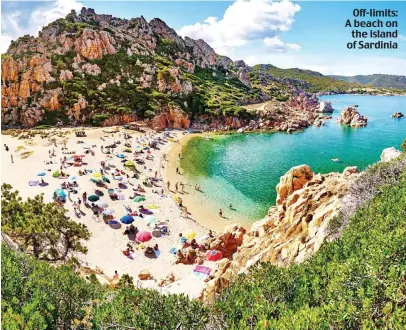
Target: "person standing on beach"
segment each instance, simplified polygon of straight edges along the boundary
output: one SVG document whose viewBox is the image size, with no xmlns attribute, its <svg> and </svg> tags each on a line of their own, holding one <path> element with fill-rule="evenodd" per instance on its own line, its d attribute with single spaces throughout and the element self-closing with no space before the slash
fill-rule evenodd
<svg viewBox="0 0 406 330">
<path fill-rule="evenodd" d="M 168 190 L 170 190 L 170 182 L 168 180 L 167 185 Z"/>
<path fill-rule="evenodd" d="M 14 163 L 13 159 L 13 155 L 11 153 L 11 163 Z"/>
<path fill-rule="evenodd" d="M 220 218 L 221 216 L 223 219 L 223 212 L 221 208 L 219 211 Z"/>
<path fill-rule="evenodd" d="M 178 182 L 176 182 L 175 186 L 175 190 L 178 191 Z"/>
</svg>

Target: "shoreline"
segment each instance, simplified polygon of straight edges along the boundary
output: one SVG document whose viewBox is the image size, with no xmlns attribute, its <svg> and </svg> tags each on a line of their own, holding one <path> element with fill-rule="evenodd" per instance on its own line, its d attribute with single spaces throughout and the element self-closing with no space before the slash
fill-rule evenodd
<svg viewBox="0 0 406 330">
<path fill-rule="evenodd" d="M 244 221 L 245 216 L 238 214 L 238 218 L 231 219 L 224 216 L 223 219 L 218 213 L 221 206 L 225 215 L 228 211 L 224 206 L 218 205 L 199 195 L 205 194 L 204 187 L 200 193 L 194 189 L 195 182 L 188 182 L 191 180 L 185 176 L 182 168 L 179 162 L 179 156 L 182 152 L 183 148 L 191 139 L 208 135 L 207 133 L 195 133 L 185 135 L 180 138 L 178 143 L 174 143 L 168 148 L 167 157 L 165 164 L 165 168 L 162 172 L 165 183 L 169 181 L 171 185 L 171 189 L 170 193 L 173 200 L 178 197 L 182 197 L 183 205 L 187 207 L 187 210 L 191 219 L 207 229 L 215 230 L 218 233 L 223 232 L 225 228 L 235 224 L 249 229 L 252 224 L 250 221 Z M 174 183 L 183 181 L 185 185 L 184 193 L 180 192 L 176 193 L 174 187 Z M 182 174 L 176 173 L 177 166 Z M 223 134 L 211 133 L 209 135 L 221 135 Z M 235 132 L 234 134 L 239 134 Z"/>
</svg>

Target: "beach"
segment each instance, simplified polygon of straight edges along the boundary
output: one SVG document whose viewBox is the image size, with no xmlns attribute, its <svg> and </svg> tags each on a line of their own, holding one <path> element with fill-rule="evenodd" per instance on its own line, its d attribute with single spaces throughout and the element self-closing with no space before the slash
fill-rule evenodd
<svg viewBox="0 0 406 330">
<path fill-rule="evenodd" d="M 179 154 L 182 158 L 182 151 L 184 146 L 193 138 L 207 136 L 207 133 L 203 134 L 190 134 L 180 137 L 179 142 L 173 144 L 169 147 L 167 159 L 167 164 L 163 170 L 163 176 L 166 182 L 171 182 L 171 193 L 174 198 L 179 197 L 183 198 L 183 205 L 186 206 L 189 213 L 189 217 L 204 227 L 209 228 L 218 232 L 222 232 L 226 226 L 238 223 L 238 224 L 242 223 L 241 219 L 237 219 L 229 216 L 228 205 L 222 205 L 210 202 L 208 198 L 205 198 L 206 194 L 210 194 L 210 191 L 206 191 L 204 186 L 200 186 L 200 190 L 195 189 L 196 182 L 190 179 L 185 175 L 181 165 Z M 183 193 L 179 187 L 178 192 L 177 193 L 173 187 L 176 182 L 185 184 Z M 222 218 L 219 214 L 220 207 L 222 208 L 224 215 Z M 175 170 L 179 168 L 179 173 Z"/>
<path fill-rule="evenodd" d="M 204 280 L 193 272 L 195 265 L 175 264 L 175 256 L 168 251 L 173 248 L 180 248 L 179 233 L 194 232 L 198 243 L 204 242 L 208 232 L 207 227 L 196 222 L 193 216 L 196 211 L 187 200 L 186 194 L 181 195 L 190 215 L 190 219 L 181 211 L 174 199 L 175 194 L 168 192 L 166 182 L 161 180 L 171 161 L 164 161 L 164 155 L 171 151 L 166 157 L 172 159 L 174 152 L 182 145 L 174 141 L 183 137 L 182 132 L 171 132 L 171 139 L 166 140 L 163 133 L 141 133 L 117 127 L 104 128 L 80 128 L 86 133 L 86 137 L 77 137 L 73 128 L 56 128 L 44 131 L 50 134 L 46 139 L 39 135 L 26 139 L 19 139 L 10 135 L 2 135 L 2 142 L 9 147 L 9 151 L 2 150 L 2 183 L 11 184 L 14 189 L 18 190 L 23 199 L 43 193 L 46 202 L 52 202 L 54 190 L 61 188 L 61 184 L 69 179 L 54 178 L 52 174 L 61 168 L 61 161 L 64 156 L 69 157 L 73 155 L 84 154 L 82 167 L 66 166 L 61 170 L 71 176 L 75 176 L 78 185 L 76 194 L 71 194 L 64 205 L 71 219 L 86 225 L 91 234 L 91 240 L 84 242 L 88 250 L 87 254 L 76 255 L 82 264 L 93 269 L 99 268 L 107 276 L 112 278 L 116 270 L 119 276 L 127 273 L 133 277 L 137 285 L 144 288 L 153 288 L 165 293 L 183 293 L 195 298 L 199 296 L 205 284 Z M 134 260 L 125 256 L 122 251 L 126 249 L 129 238 L 123 233 L 127 225 L 121 224 L 117 230 L 103 221 L 102 217 L 95 218 L 91 210 L 81 206 L 82 213 L 74 211 L 73 203 L 86 192 L 88 196 L 94 193 L 97 188 L 105 194 L 101 198 L 114 213 L 114 219 L 119 220 L 128 213 L 125 205 L 136 211 L 140 204 L 151 212 L 158 222 L 167 222 L 169 234 L 156 237 L 145 243 L 134 244 Z M 121 159 L 113 153 L 125 153 L 126 159 L 132 161 L 136 158 L 142 158 L 146 164 L 136 164 L 137 170 L 141 172 L 139 179 L 131 178 L 126 180 L 125 188 L 118 188 L 118 181 L 112 179 L 112 172 L 119 169 L 131 174 L 124 166 Z M 145 201 L 137 203 L 132 200 L 133 190 L 147 177 L 155 177 L 156 172 L 157 187 L 145 187 Z M 149 148 L 149 154 L 136 155 L 124 152 L 124 142 L 130 143 L 132 152 L 139 145 L 146 146 L 149 142 L 159 137 L 166 142 L 158 145 L 158 149 Z M 99 188 L 91 180 L 94 174 L 100 171 L 102 161 L 111 165 L 103 174 L 109 178 L 110 182 L 106 188 Z M 142 218 L 135 216 L 133 224 L 140 231 L 152 231 L 152 225 Z M 153 247 L 156 243 L 160 247 L 153 258 L 145 256 L 144 249 L 148 246 Z M 110 158 L 100 148 L 105 146 L 120 141 Z M 123 196 L 123 200 L 110 200 L 106 189 L 113 189 Z M 172 273 L 176 280 L 169 285 L 160 287 L 158 283 Z M 138 273 L 146 270 L 152 275 L 153 280 L 138 280 Z M 44 186 L 39 185 L 29 186 L 30 181 L 40 181 L 41 177 L 46 182 Z M 203 265 L 216 270 L 216 263 L 205 260 Z M 86 169 L 93 172 L 81 176 L 77 173 Z M 32 153 L 24 159 L 20 156 L 24 153 Z M 124 134 L 130 135 L 130 139 L 125 141 Z M 91 149 L 94 155 L 84 152 Z M 185 190 L 195 189 L 187 186 Z M 43 171 L 45 176 L 38 176 Z M 45 164 L 51 160 L 53 164 Z"/>
</svg>

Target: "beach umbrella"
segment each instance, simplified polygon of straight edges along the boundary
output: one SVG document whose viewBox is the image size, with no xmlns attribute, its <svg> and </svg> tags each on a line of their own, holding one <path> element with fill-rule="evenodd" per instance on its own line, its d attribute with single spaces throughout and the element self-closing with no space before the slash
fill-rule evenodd
<svg viewBox="0 0 406 330">
<path fill-rule="evenodd" d="M 61 175 L 60 174 L 59 170 L 57 170 L 51 175 L 55 178 L 57 178 Z"/>
<path fill-rule="evenodd" d="M 209 250 L 206 254 L 207 257 L 209 261 L 217 261 L 223 258 L 223 256 L 221 252 L 217 250 Z"/>
<path fill-rule="evenodd" d="M 55 191 L 56 195 L 62 198 L 63 199 L 67 198 L 66 197 L 66 194 L 63 189 L 56 189 Z"/>
<path fill-rule="evenodd" d="M 121 225 L 119 221 L 115 220 L 110 220 L 108 223 L 111 228 L 116 229 L 120 229 L 121 227 Z"/>
<path fill-rule="evenodd" d="M 176 255 L 177 254 L 179 250 L 175 247 L 172 247 L 169 251 L 171 254 Z"/>
<path fill-rule="evenodd" d="M 92 195 L 88 197 L 88 200 L 92 202 L 95 202 L 99 200 L 99 197 L 95 195 Z"/>
<path fill-rule="evenodd" d="M 76 176 L 71 175 L 68 179 L 71 181 L 72 181 L 76 180 Z"/>
<path fill-rule="evenodd" d="M 121 176 L 114 176 L 112 177 L 116 180 L 121 180 L 124 178 Z"/>
<path fill-rule="evenodd" d="M 125 158 L 126 156 L 125 155 L 121 153 L 122 154 L 119 154 L 115 155 L 119 158 Z"/>
<path fill-rule="evenodd" d="M 91 178 L 90 181 L 92 181 L 94 183 L 98 183 L 99 181 L 97 179 Z"/>
<path fill-rule="evenodd" d="M 151 215 L 148 216 L 144 218 L 148 223 L 149 224 L 157 222 L 158 220 L 155 216 Z"/>
<path fill-rule="evenodd" d="M 130 224 L 134 221 L 133 217 L 129 215 L 127 215 L 123 216 L 120 220 L 122 223 L 126 224 Z"/>
<path fill-rule="evenodd" d="M 100 201 L 98 201 L 94 204 L 101 208 L 106 208 L 108 207 L 108 203 L 104 201 L 98 200 Z"/>
<path fill-rule="evenodd" d="M 135 202 L 141 202 L 146 200 L 147 199 L 143 196 L 137 196 L 132 200 Z"/>
<path fill-rule="evenodd" d="M 103 175 L 99 172 L 95 172 L 93 175 L 93 177 L 97 178 L 101 178 L 102 176 Z"/>
<path fill-rule="evenodd" d="M 110 183 L 110 180 L 105 176 L 102 177 L 102 178 L 104 182 Z"/>
<path fill-rule="evenodd" d="M 149 241 L 152 237 L 152 234 L 149 232 L 144 231 L 142 232 L 138 232 L 136 235 L 137 240 L 143 242 Z"/>
<path fill-rule="evenodd" d="M 134 162 L 130 161 L 126 161 L 124 165 L 128 167 L 132 167 L 135 166 Z"/>
<path fill-rule="evenodd" d="M 185 233 L 184 234 L 183 236 L 189 240 L 194 239 L 196 237 L 196 233 L 192 231 L 189 231 Z"/>
<path fill-rule="evenodd" d="M 106 215 L 110 215 L 114 214 L 115 210 L 113 209 L 107 209 L 102 212 L 102 213 Z"/>
<path fill-rule="evenodd" d="M 40 176 L 44 176 L 47 174 L 45 172 L 41 172 L 36 175 Z"/>
<path fill-rule="evenodd" d="M 114 194 L 114 189 L 108 189 L 108 194 Z"/>
</svg>

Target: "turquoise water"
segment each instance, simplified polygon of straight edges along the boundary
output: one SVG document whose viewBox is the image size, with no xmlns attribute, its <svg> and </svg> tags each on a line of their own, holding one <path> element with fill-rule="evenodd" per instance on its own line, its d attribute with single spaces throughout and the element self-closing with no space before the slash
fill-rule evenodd
<svg viewBox="0 0 406 330">
<path fill-rule="evenodd" d="M 229 218 L 245 222 L 252 222 L 263 217 L 276 198 L 275 187 L 281 176 L 292 167 L 302 164 L 308 164 L 314 172 L 326 173 L 333 171 L 341 171 L 347 166 L 357 166 L 362 169 L 378 160 L 383 149 L 394 145 L 397 149 L 406 136 L 406 119 L 392 119 L 391 114 L 396 111 L 406 112 L 406 97 L 393 97 L 350 95 L 335 95 L 322 97 L 323 100 L 331 101 L 335 110 L 332 119 L 321 128 L 311 127 L 302 132 L 293 134 L 273 133 L 234 134 L 225 136 L 218 136 L 209 141 L 199 137 L 191 139 L 183 148 L 183 158 L 181 165 L 189 181 L 200 184 L 204 192 L 199 198 L 201 203 L 217 211 L 222 207 Z M 343 107 L 357 103 L 359 112 L 368 117 L 368 126 L 364 128 L 349 128 L 337 124 L 336 119 Z M 331 158 L 339 158 L 341 162 L 332 162 Z M 227 206 L 231 203 L 235 210 L 230 210 Z"/>
</svg>

